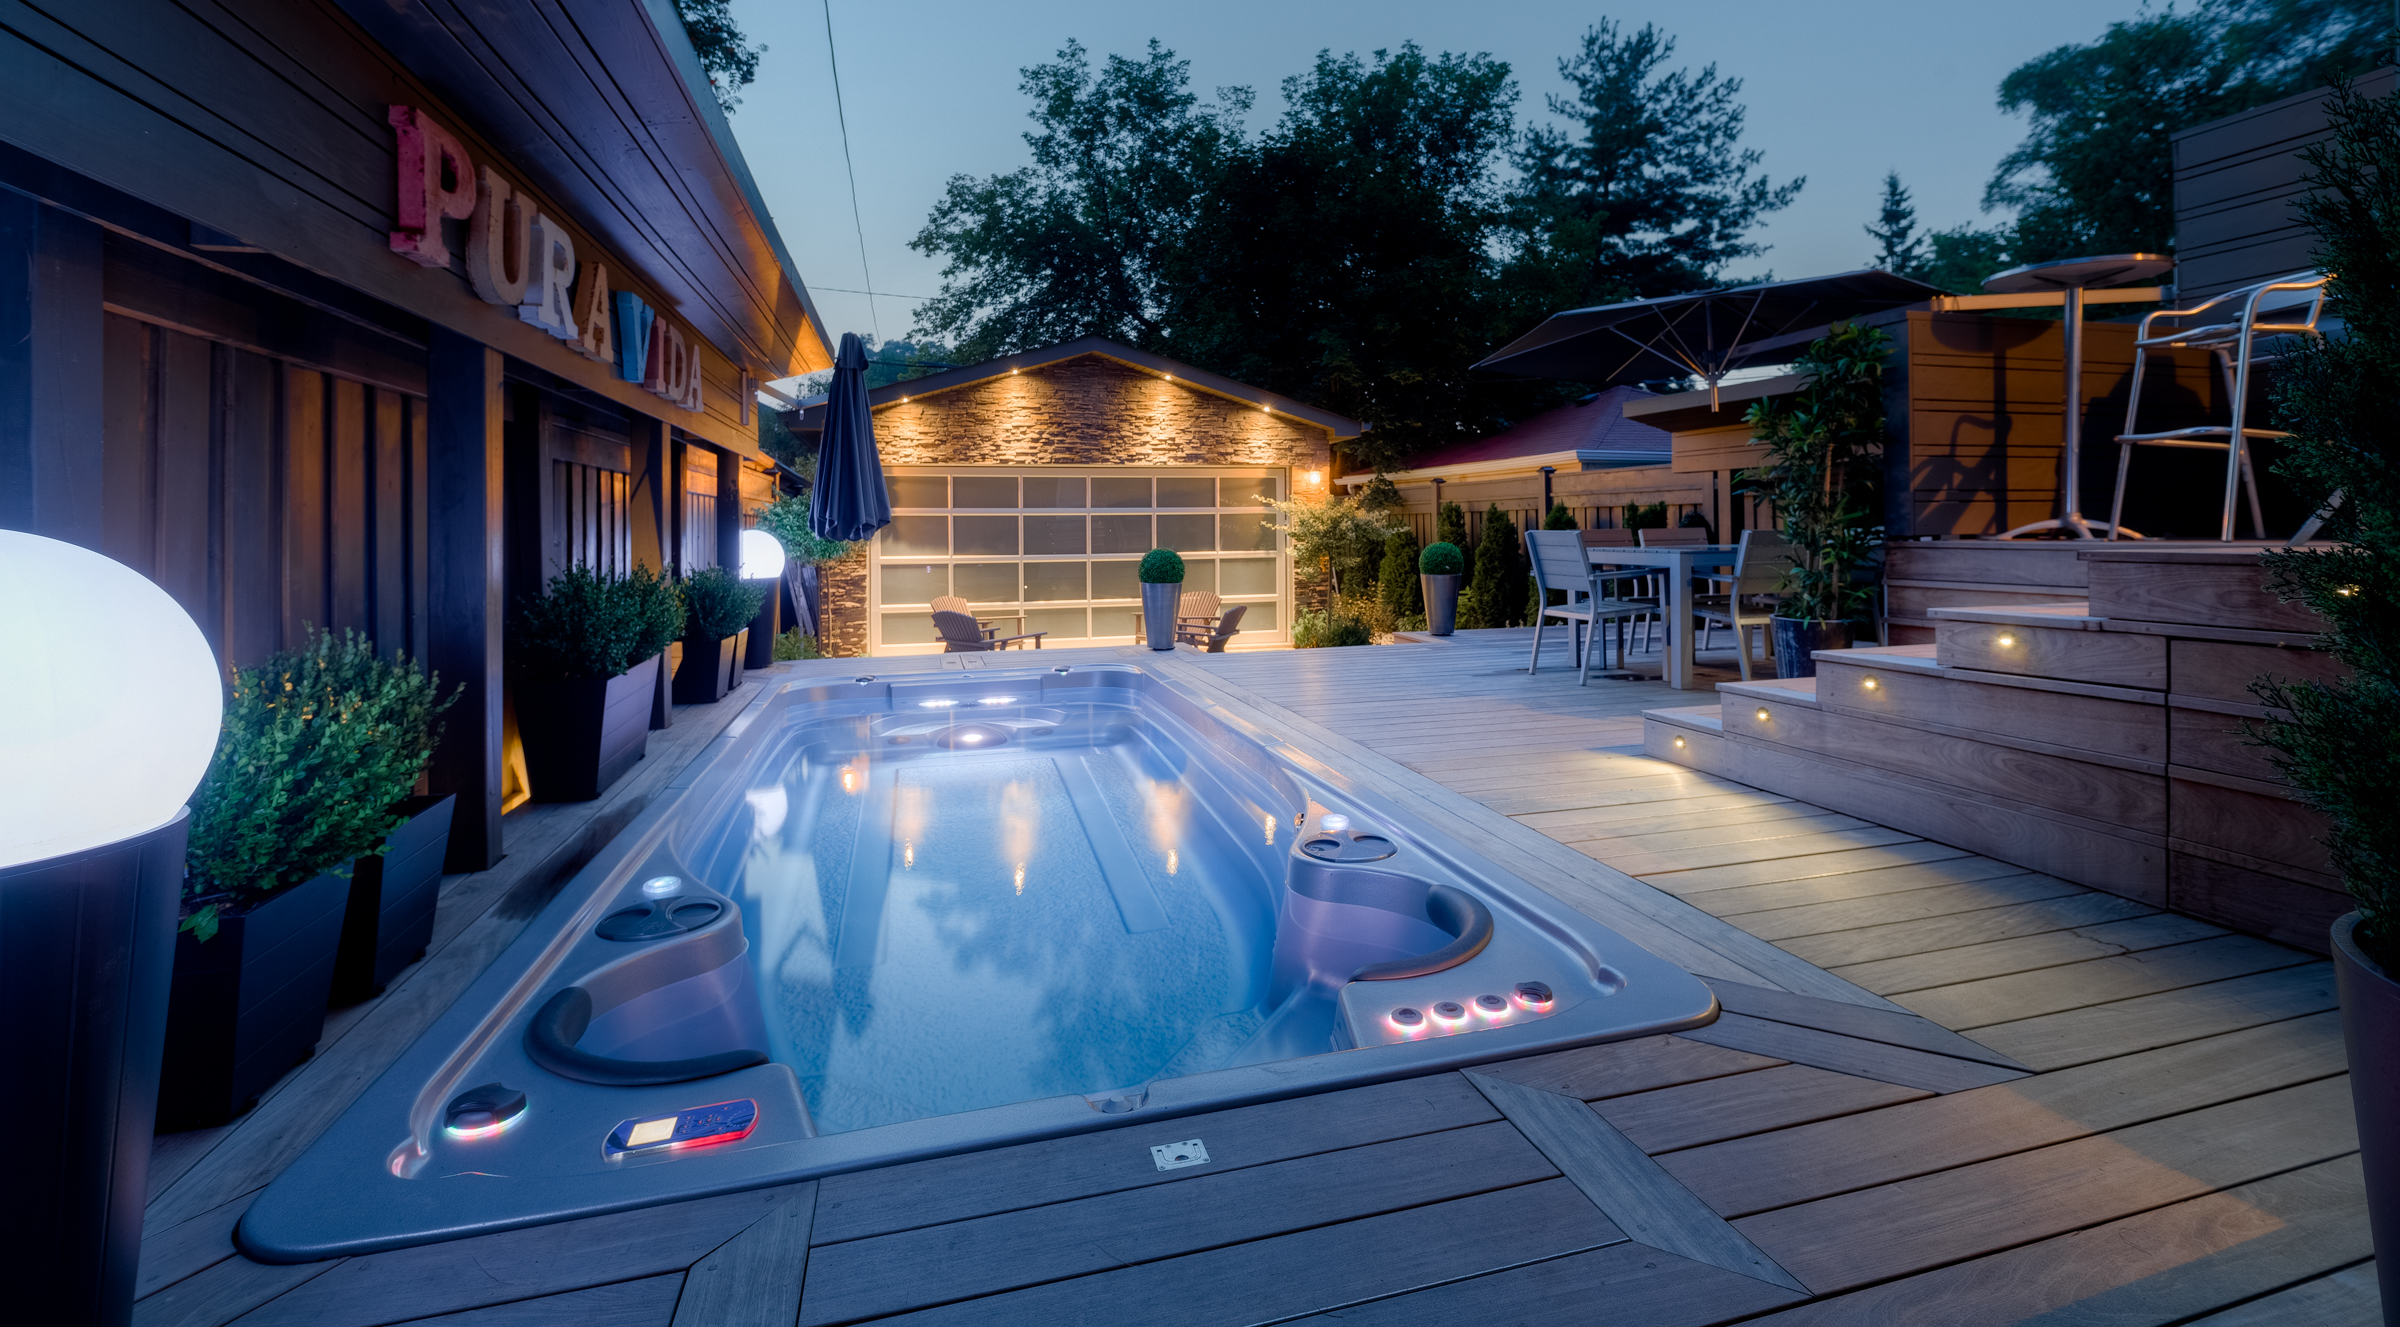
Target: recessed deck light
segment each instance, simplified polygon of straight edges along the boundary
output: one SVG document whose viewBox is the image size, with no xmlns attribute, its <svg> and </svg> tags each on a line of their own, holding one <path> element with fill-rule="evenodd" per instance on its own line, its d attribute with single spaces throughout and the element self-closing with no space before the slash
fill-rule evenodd
<svg viewBox="0 0 2400 1327">
<path fill-rule="evenodd" d="M 1871 676 L 1863 679 L 1862 686 L 1867 690 L 1875 690 L 1879 688 L 1879 680 Z"/>
<path fill-rule="evenodd" d="M 1756 719 L 1761 722 L 1767 722 L 1770 718 L 1770 714 L 1768 709 L 1762 706 L 1757 709 L 1755 713 Z"/>
<path fill-rule="evenodd" d="M 1682 749 L 1686 747 L 1686 740 L 1679 736 L 1673 739 L 1673 745 L 1678 749 Z"/>
<path fill-rule="evenodd" d="M 2011 634 L 2003 633 L 1997 639 L 1997 643 L 2004 647 L 2013 646 L 2015 642 L 2015 637 Z"/>
</svg>

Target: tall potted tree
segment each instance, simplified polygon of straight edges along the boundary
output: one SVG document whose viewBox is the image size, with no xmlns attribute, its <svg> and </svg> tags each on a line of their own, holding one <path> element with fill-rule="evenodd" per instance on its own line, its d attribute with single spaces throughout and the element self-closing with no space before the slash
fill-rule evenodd
<svg viewBox="0 0 2400 1327">
<path fill-rule="evenodd" d="M 2342 89 L 2327 106 L 2331 137 L 2300 152 L 2312 191 L 2296 205 L 2318 236 L 2316 264 L 2331 275 L 2328 292 L 2343 314 L 2344 334 L 2295 347 L 2285 362 L 2277 404 L 2279 423 L 2292 434 L 2280 469 L 2305 496 L 2340 500 L 2321 528 L 2328 545 L 2272 550 L 2264 557 L 2270 582 L 2281 598 L 2307 603 L 2326 623 L 2319 644 L 2352 672 L 2334 681 L 2259 680 L 2252 689 L 2272 715 L 2255 730 L 2287 780 L 2332 826 L 2325 843 L 2357 908 L 2336 922 L 2331 936 L 2385 1322 L 2400 1325 L 2400 820 L 2400 756 L 2390 736 L 2400 725 L 2400 441 L 2391 430 L 2392 401 L 2400 396 L 2400 196 L 2400 102 Z"/>
<path fill-rule="evenodd" d="M 1145 642 L 1151 650 L 1160 651 L 1173 650 L 1177 611 L 1187 570 L 1179 554 L 1165 548 L 1153 548 L 1141 559 L 1137 571 L 1140 584 Z"/>
<path fill-rule="evenodd" d="M 1779 677 L 1814 676 L 1813 651 L 1848 648 L 1853 638 L 1853 622 L 1866 605 L 1872 589 L 1859 573 L 1873 564 L 1881 539 L 1880 458 L 1885 432 L 1881 377 L 1892 339 L 1881 330 L 1844 323 L 1810 345 L 1793 366 L 1804 378 L 1803 387 L 1786 399 L 1759 401 L 1745 418 L 1770 458 L 1765 466 L 1743 472 L 1739 492 L 1765 498 L 1793 548 L 1795 563 L 1782 584 L 1783 601 L 1771 627 Z"/>
<path fill-rule="evenodd" d="M 681 589 L 688 616 L 683 642 L 682 661 L 675 673 L 675 701 L 682 704 L 713 703 L 723 698 L 737 682 L 743 633 L 758 614 L 766 593 L 761 587 L 745 583 L 727 568 L 710 566 L 686 578 Z"/>
<path fill-rule="evenodd" d="M 525 602 L 512 625 L 508 645 L 516 711 L 533 798 L 544 801 L 594 800 L 645 755 L 659 657 L 683 629 L 685 614 L 679 585 L 639 565 L 624 578 L 602 578 L 579 564 L 553 578 L 542 595 Z"/>
<path fill-rule="evenodd" d="M 260 1092 L 313 1051 L 321 1032 L 351 886 L 349 861 L 380 850 L 404 817 L 398 808 L 432 756 L 433 718 L 443 707 L 432 680 L 412 665 L 384 659 L 364 636 L 315 633 L 300 648 L 234 674 L 218 748 L 195 798 L 161 1081 L 159 1128 L 169 1131 L 220 1124 L 247 1109 Z"/>
</svg>

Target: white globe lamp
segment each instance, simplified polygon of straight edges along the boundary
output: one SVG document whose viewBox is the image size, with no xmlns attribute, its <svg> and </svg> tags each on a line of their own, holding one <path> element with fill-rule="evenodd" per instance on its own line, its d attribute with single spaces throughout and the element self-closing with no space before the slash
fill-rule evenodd
<svg viewBox="0 0 2400 1327">
<path fill-rule="evenodd" d="M 222 693 L 214 654 L 190 617 L 160 588 L 133 570 L 81 546 L 0 529 L 0 756 L 0 1003 L 21 1030 L 10 1065 L 21 1081 L 47 1088 L 20 1096 L 11 1129 L 41 1143 L 42 1163 L 19 1169 L 0 1228 L 13 1254 L 42 1269 L 16 1304 L 26 1321 L 124 1323 L 131 1319 L 174 954 L 190 797 L 208 767 L 222 721 Z M 105 639 L 118 666 L 96 656 L 89 643 Z"/>
<path fill-rule="evenodd" d="M 739 544 L 740 562 L 740 578 L 746 580 L 762 580 L 776 578 L 782 574 L 787 557 L 780 541 L 767 531 L 751 527 L 741 533 Z"/>
<path fill-rule="evenodd" d="M 750 528 L 741 532 L 739 544 L 741 580 L 764 583 L 765 597 L 760 610 L 750 627 L 747 649 L 741 663 L 744 668 L 765 668 L 773 664 L 775 638 L 780 630 L 781 580 L 787 560 L 783 545 L 774 535 L 762 529 Z"/>
<path fill-rule="evenodd" d="M 190 616 L 162 588 L 129 567 L 77 545 L 20 532 L 0 531 L 0 691 L 10 700 L 0 711 L 0 869 L 115 842 L 158 827 L 177 817 L 204 774 L 222 726 L 222 686 L 214 653 Z M 65 641 L 90 637 L 93 623 L 103 623 L 117 656 L 134 664 L 126 670 L 99 667 L 83 652 L 60 648 Z"/>
</svg>

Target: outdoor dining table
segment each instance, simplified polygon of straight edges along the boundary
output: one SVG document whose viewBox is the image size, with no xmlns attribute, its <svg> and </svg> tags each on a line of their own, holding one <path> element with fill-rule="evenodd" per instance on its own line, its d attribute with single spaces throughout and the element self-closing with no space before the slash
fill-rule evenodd
<svg viewBox="0 0 2400 1327">
<path fill-rule="evenodd" d="M 1587 546 L 1587 561 L 1595 568 L 1652 567 L 1665 574 L 1666 592 L 1662 605 L 1667 633 L 1664 655 L 1664 677 L 1670 688 L 1694 689 L 1693 581 L 1696 576 L 1735 567 L 1740 552 L 1737 545 L 1683 545 L 1650 547 L 1630 546 Z"/>
</svg>

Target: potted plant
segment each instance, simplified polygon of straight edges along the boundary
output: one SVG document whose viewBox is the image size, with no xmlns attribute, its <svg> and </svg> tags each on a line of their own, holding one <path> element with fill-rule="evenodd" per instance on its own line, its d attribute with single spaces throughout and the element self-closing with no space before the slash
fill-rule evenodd
<svg viewBox="0 0 2400 1327">
<path fill-rule="evenodd" d="M 1465 564 L 1464 555 L 1456 545 L 1446 542 L 1438 542 L 1426 547 L 1418 557 L 1419 578 L 1429 634 L 1436 636 L 1450 636 L 1455 629 L 1458 603 Z"/>
<path fill-rule="evenodd" d="M 766 593 L 763 588 L 743 582 L 729 568 L 709 567 L 695 573 L 683 581 L 682 594 L 688 613 L 681 662 L 674 677 L 674 700 L 682 704 L 715 703 L 737 685 L 747 627 L 758 614 Z"/>
<path fill-rule="evenodd" d="M 1853 623 L 1871 597 L 1872 584 L 1858 573 L 1872 566 L 1881 540 L 1880 455 L 1885 433 L 1881 375 L 1892 339 L 1881 330 L 1845 323 L 1811 344 L 1793 364 L 1804 384 L 1787 399 L 1759 401 L 1746 414 L 1756 442 L 1768 448 L 1768 465 L 1743 472 L 1739 492 L 1765 499 L 1792 545 L 1795 563 L 1781 584 L 1782 601 L 1772 623 L 1777 675 L 1785 678 L 1815 676 L 1814 651 L 1849 648 Z"/>
<path fill-rule="evenodd" d="M 1182 584 L 1186 576 L 1186 567 L 1180 556 L 1172 550 L 1155 547 L 1143 556 L 1138 568 L 1146 642 L 1153 651 L 1172 650 Z"/>
<path fill-rule="evenodd" d="M 221 1124 L 248 1109 L 259 1093 L 314 1050 L 322 1029 L 351 887 L 349 861 L 379 851 L 404 817 L 397 809 L 432 756 L 433 719 L 443 706 L 432 680 L 412 665 L 383 659 L 363 635 L 313 633 L 302 647 L 234 674 L 218 747 L 195 798 L 161 1079 L 159 1128 L 169 1131 Z"/>
<path fill-rule="evenodd" d="M 2390 257 L 2400 250 L 2400 214 L 2390 203 L 2390 183 L 2400 171 L 2400 104 L 2340 89 L 2328 103 L 2329 138 L 2300 152 L 2312 190 L 2296 206 L 2320 240 L 2314 261 L 2332 276 L 2326 292 L 2344 313 L 2344 334 L 2303 343 L 2288 353 L 2275 403 L 2279 427 L 2291 431 L 2279 470 L 2310 500 L 2340 499 L 2323 521 L 2321 545 L 2269 550 L 2263 561 L 2278 597 L 2308 604 L 2326 624 L 2318 643 L 2351 672 L 2331 682 L 2260 679 L 2252 688 L 2271 715 L 2252 729 L 2290 785 L 2330 823 L 2326 847 L 2356 907 L 2333 925 L 2331 941 L 2385 1322 L 2400 1324 L 2400 831 L 2392 812 L 2400 796 L 2400 756 L 2390 736 L 2400 721 L 2400 448 L 2389 428 L 2389 403 L 2400 382 L 2400 275 Z"/>
<path fill-rule="evenodd" d="M 424 954 L 430 941 L 455 804 L 454 795 L 406 796 L 391 808 L 404 819 L 373 852 L 353 862 L 331 996 L 336 1004 L 354 1003 L 378 995 L 401 970 Z"/>
<path fill-rule="evenodd" d="M 679 585 L 639 565 L 626 578 L 602 578 L 580 564 L 553 578 L 540 596 L 523 603 L 507 640 L 515 705 L 532 797 L 543 802 L 595 799 L 645 755 L 659 656 L 683 629 L 685 614 Z"/>
</svg>

